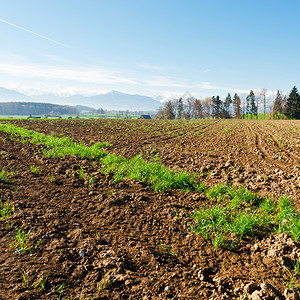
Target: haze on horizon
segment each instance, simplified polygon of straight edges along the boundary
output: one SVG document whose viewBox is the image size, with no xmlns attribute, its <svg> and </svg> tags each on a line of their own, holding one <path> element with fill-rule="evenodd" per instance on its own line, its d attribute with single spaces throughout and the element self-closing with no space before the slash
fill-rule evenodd
<svg viewBox="0 0 300 300">
<path fill-rule="evenodd" d="M 298 19 L 296 14 L 300 7 L 300 3 L 293 1 L 241 1 L 233 0 L 225 1 L 217 0 L 213 1 L 193 0 L 186 2 L 175 0 L 158 1 L 118 0 L 105 1 L 91 0 L 87 2 L 75 0 L 67 0 L 63 1 L 15 0 L 8 1 L 0 0 L 1 7 L 0 20 L 1 47 L 0 52 L 0 86 L 31 94 L 52 93 L 89 95 L 117 90 L 125 93 L 151 96 L 180 97 L 186 90 L 199 99 L 214 95 L 224 97 L 229 93 L 248 93 L 250 89 L 256 90 L 266 88 L 272 93 L 278 89 L 287 94 L 294 85 L 299 85 L 300 81 L 298 57 L 300 42 L 297 37 Z"/>
</svg>

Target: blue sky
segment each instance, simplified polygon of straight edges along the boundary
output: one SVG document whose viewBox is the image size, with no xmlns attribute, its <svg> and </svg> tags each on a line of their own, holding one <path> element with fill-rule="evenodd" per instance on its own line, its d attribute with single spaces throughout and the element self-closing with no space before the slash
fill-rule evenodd
<svg viewBox="0 0 300 300">
<path fill-rule="evenodd" d="M 0 0 L 0 86 L 19 90 L 28 93 L 60 93 L 71 94 L 78 93 L 87 94 L 104 93 L 112 90 L 151 96 L 178 97 L 188 91 L 198 98 L 215 95 L 226 96 L 228 92 L 247 93 L 251 89 L 259 90 L 266 87 L 270 92 L 278 89 L 287 94 L 295 84 L 300 87 L 300 61 L 299 16 L 300 2 L 267 0 L 255 1 L 231 0 L 223 1 L 212 0 L 208 1 L 148 0 L 47 0 Z"/>
</svg>

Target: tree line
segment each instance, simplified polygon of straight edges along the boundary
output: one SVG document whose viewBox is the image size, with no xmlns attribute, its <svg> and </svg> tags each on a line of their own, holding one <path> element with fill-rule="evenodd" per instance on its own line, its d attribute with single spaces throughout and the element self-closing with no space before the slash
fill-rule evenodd
<svg viewBox="0 0 300 300">
<path fill-rule="evenodd" d="M 156 118 L 161 119 L 197 119 L 213 117 L 214 118 L 234 118 L 238 119 L 245 118 L 258 118 L 259 106 L 264 115 L 264 119 L 266 118 L 267 106 L 272 118 L 277 119 L 300 119 L 300 95 L 295 85 L 288 96 L 284 96 L 278 89 L 275 100 L 271 102 L 267 100 L 267 90 L 263 88 L 257 96 L 252 89 L 247 96 L 242 98 L 236 92 L 233 97 L 229 92 L 226 98 L 222 100 L 219 96 L 208 97 L 202 100 L 194 98 L 190 95 L 189 97 L 170 100 L 166 102 L 156 115 Z"/>
<path fill-rule="evenodd" d="M 57 116 L 65 114 L 77 114 L 78 112 L 76 108 L 70 106 L 45 103 L 27 102 L 4 102 L 0 104 L 0 115 L 41 115 L 45 114 L 51 116 Z"/>
</svg>

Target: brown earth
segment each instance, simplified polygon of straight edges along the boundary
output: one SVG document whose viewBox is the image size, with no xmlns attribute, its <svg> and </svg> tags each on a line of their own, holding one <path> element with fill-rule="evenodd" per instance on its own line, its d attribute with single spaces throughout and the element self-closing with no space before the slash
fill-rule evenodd
<svg viewBox="0 0 300 300">
<path fill-rule="evenodd" d="M 144 120 L 92 120 L 38 121 L 19 120 L 14 123 L 48 134 L 54 133 L 61 134 L 62 132 L 76 140 L 81 140 L 88 144 L 94 142 L 107 142 L 111 143 L 110 151 L 123 156 L 130 157 L 139 154 L 150 160 L 158 156 L 163 164 L 174 169 L 182 169 L 195 174 L 206 184 L 211 185 L 217 183 L 231 183 L 236 186 L 243 185 L 252 190 L 267 195 L 272 195 L 276 197 L 286 194 L 295 200 L 295 204 L 299 207 L 300 203 L 300 121 L 211 120 L 181 121 L 174 122 L 170 121 Z"/>
<path fill-rule="evenodd" d="M 203 195 L 194 192 L 188 193 L 173 191 L 163 194 L 156 193 L 140 182 L 128 181 L 115 185 L 109 176 L 102 175 L 100 163 L 71 157 L 64 159 L 45 158 L 40 153 L 40 146 L 24 144 L 10 139 L 10 135 L 0 132 L 0 167 L 14 172 L 9 183 L 0 183 L 3 202 L 8 200 L 15 205 L 15 212 L 8 222 L 0 221 L 0 299 L 246 299 L 246 295 L 253 299 L 296 299 L 297 291 L 286 290 L 288 284 L 295 286 L 300 285 L 300 278 L 287 271 L 292 261 L 300 261 L 299 244 L 293 241 L 286 235 L 266 235 L 254 240 L 245 240 L 239 249 L 233 251 L 216 249 L 200 236 L 189 234 L 188 215 L 196 208 L 209 203 Z M 128 157 L 140 154 L 149 161 L 158 155 L 162 163 L 174 169 L 181 169 L 194 173 L 208 185 L 224 182 L 247 186 L 251 190 L 273 196 L 276 201 L 281 194 L 288 194 L 299 209 L 300 169 L 300 121 L 181 121 L 171 122 L 159 121 L 101 120 L 52 120 L 42 121 L 16 120 L 15 124 L 46 133 L 64 134 L 87 144 L 104 141 L 111 143 L 107 150 Z M 31 253 L 17 253 L 15 248 L 11 247 L 16 231 L 23 226 L 25 232 L 30 232 Z M 32 165 L 41 166 L 42 174 L 34 174 L 29 170 Z M 48 277 L 43 290 L 39 282 L 41 276 Z M 86 178 L 79 178 L 78 171 L 82 166 Z M 92 175 L 97 179 L 92 185 L 87 181 Z"/>
</svg>

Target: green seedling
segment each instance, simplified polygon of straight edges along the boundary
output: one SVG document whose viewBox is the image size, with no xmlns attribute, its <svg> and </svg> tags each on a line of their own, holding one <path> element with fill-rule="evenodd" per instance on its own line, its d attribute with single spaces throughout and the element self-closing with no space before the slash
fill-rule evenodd
<svg viewBox="0 0 300 300">
<path fill-rule="evenodd" d="M 16 235 L 14 236 L 14 240 L 11 244 L 11 247 L 16 249 L 17 252 L 22 254 L 28 252 L 30 253 L 40 245 L 43 243 L 42 239 L 39 239 L 36 243 L 35 245 L 30 242 L 31 230 L 30 230 L 27 232 L 24 231 L 24 225 L 22 225 L 22 227 L 18 229 Z"/>
<path fill-rule="evenodd" d="M 287 288 L 291 289 L 294 288 L 298 288 L 299 286 L 300 285 L 295 283 L 295 279 L 296 279 L 299 277 L 300 273 L 300 262 L 298 261 L 295 262 L 292 262 L 293 266 L 293 268 L 291 269 L 286 266 L 283 266 L 287 273 L 287 277 L 288 281 L 287 284 Z"/>
<path fill-rule="evenodd" d="M 23 281 L 22 282 L 22 286 L 25 290 L 26 289 L 28 284 L 27 275 L 25 271 L 21 269 L 18 270 L 21 272 Z"/>
<path fill-rule="evenodd" d="M 279 147 L 283 147 L 284 145 L 284 141 L 280 140 L 277 142 L 279 143 Z"/>
<path fill-rule="evenodd" d="M 93 184 L 98 180 L 93 176 L 92 175 L 89 179 L 88 184 L 90 188 L 94 185 Z"/>
<path fill-rule="evenodd" d="M 151 155 L 152 154 L 157 154 L 158 152 L 158 150 L 153 148 L 150 150 Z"/>
<path fill-rule="evenodd" d="M 0 172 L 0 182 L 6 183 L 10 182 L 10 178 L 9 177 L 13 175 L 13 171 L 7 171 L 3 169 Z"/>
<path fill-rule="evenodd" d="M 39 175 L 41 174 L 43 170 L 42 167 L 34 165 L 33 165 L 31 166 L 30 167 L 30 171 L 34 174 Z"/>
<path fill-rule="evenodd" d="M 105 273 L 103 277 L 99 283 L 97 285 L 97 290 L 100 291 L 104 290 L 105 289 L 109 286 L 114 283 L 114 282 L 113 278 L 112 280 L 108 280 L 107 277 L 107 273 Z"/>
<path fill-rule="evenodd" d="M 49 179 L 51 182 L 55 182 L 56 180 L 55 176 L 52 174 L 51 174 L 49 178 Z"/>
<path fill-rule="evenodd" d="M 173 256 L 175 255 L 170 246 L 169 245 L 161 244 L 157 246 L 159 247 L 158 248 L 164 252 L 165 252 Z"/>
<path fill-rule="evenodd" d="M 78 170 L 78 177 L 82 179 L 86 178 L 85 177 L 85 173 L 83 168 L 81 166 Z"/>
<path fill-rule="evenodd" d="M 45 289 L 45 285 L 49 275 L 48 273 L 45 277 L 44 274 L 41 274 L 43 275 L 37 277 L 37 279 L 33 282 L 32 286 L 34 289 L 39 288 L 40 290 L 44 290 Z"/>
<path fill-rule="evenodd" d="M 61 300 L 63 295 L 65 291 L 66 286 L 63 282 L 63 284 L 56 285 L 54 288 L 54 292 L 57 293 L 59 293 L 57 300 Z"/>
<path fill-rule="evenodd" d="M 20 190 L 20 186 L 17 186 L 12 188 L 13 192 L 18 192 Z"/>
<path fill-rule="evenodd" d="M 8 220 L 11 216 L 14 213 L 15 209 L 14 205 L 10 205 L 12 204 L 7 200 L 7 201 L 3 203 L 1 197 L 0 202 L 0 220 L 3 220 L 7 222 Z"/>
<path fill-rule="evenodd" d="M 230 130 L 231 132 L 230 128 L 227 128 L 223 130 L 224 135 L 225 133 L 229 133 L 230 135 Z"/>
<path fill-rule="evenodd" d="M 29 242 L 29 239 L 31 234 L 31 230 L 27 231 L 29 232 L 24 232 L 23 224 L 22 227 L 18 229 L 17 228 L 17 232 L 14 238 L 15 241 L 11 243 L 11 247 L 16 248 L 16 251 L 20 253 L 30 252 L 32 248 Z"/>
<path fill-rule="evenodd" d="M 180 220 L 182 217 L 182 211 L 175 211 L 175 217 L 174 217 L 176 221 Z"/>
</svg>

